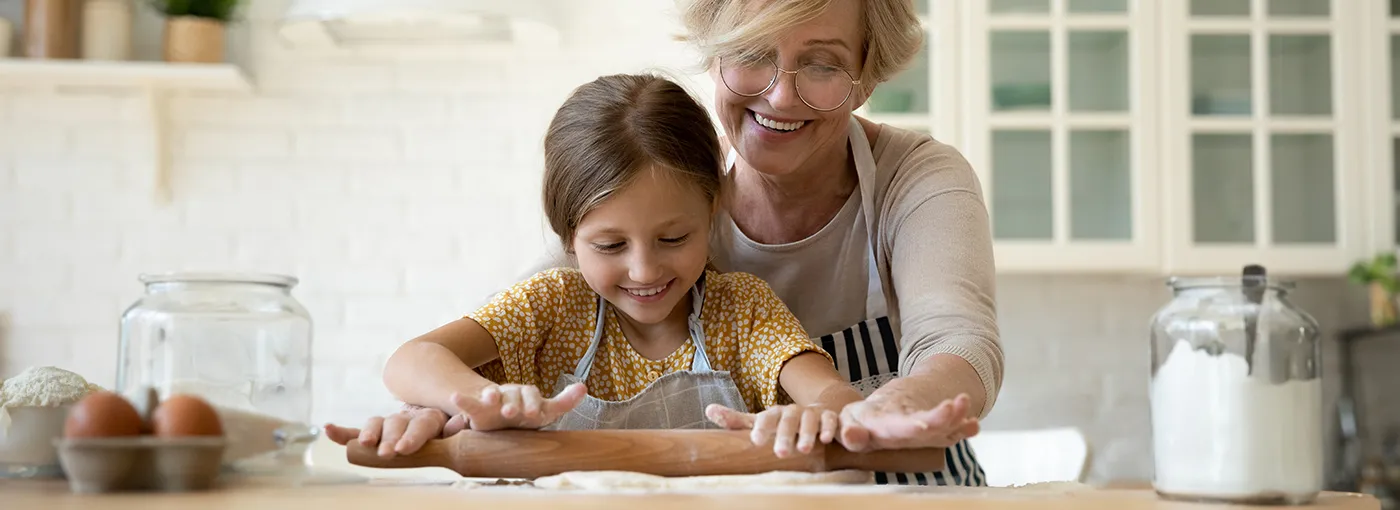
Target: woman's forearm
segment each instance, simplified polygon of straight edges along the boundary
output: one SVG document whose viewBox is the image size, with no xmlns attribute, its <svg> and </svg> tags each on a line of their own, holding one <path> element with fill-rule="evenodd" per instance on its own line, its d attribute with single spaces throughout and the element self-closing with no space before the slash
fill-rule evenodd
<svg viewBox="0 0 1400 510">
<path fill-rule="evenodd" d="M 402 346 L 387 360 L 384 372 L 384 382 L 390 393 L 403 402 L 441 409 L 449 414 L 455 413 L 455 406 L 451 399 L 453 393 L 476 394 L 493 383 L 479 375 L 448 348 L 438 343 L 422 341 L 411 341 Z"/>
<path fill-rule="evenodd" d="M 987 400 L 984 385 L 972 365 L 962 358 L 951 354 L 936 354 L 916 362 L 908 373 L 887 383 L 872 394 L 868 400 L 881 400 L 904 401 L 919 409 L 932 409 L 944 400 L 951 399 L 960 394 L 966 394 L 970 397 L 969 416 L 982 416 Z"/>
</svg>

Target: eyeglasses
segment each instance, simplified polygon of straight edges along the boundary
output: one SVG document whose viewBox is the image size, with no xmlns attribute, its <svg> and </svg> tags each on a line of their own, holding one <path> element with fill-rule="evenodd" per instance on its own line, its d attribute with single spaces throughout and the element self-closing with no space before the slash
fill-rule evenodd
<svg viewBox="0 0 1400 510">
<path fill-rule="evenodd" d="M 779 80 L 780 74 L 796 74 L 795 86 L 798 97 L 809 107 L 818 111 L 832 111 L 842 106 L 849 98 L 855 86 L 860 84 L 844 68 L 817 64 L 809 64 L 796 71 L 781 69 L 771 58 L 764 57 L 755 59 L 720 59 L 720 75 L 727 88 L 737 95 L 748 97 L 759 96 L 769 91 Z"/>
</svg>

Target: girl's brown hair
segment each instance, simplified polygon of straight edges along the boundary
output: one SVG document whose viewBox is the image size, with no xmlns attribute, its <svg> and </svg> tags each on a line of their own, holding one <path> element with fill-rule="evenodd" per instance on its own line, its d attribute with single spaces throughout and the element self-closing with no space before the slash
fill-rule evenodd
<svg viewBox="0 0 1400 510">
<path fill-rule="evenodd" d="M 572 244 L 578 225 L 585 215 L 648 170 L 663 172 L 693 186 L 713 204 L 721 189 L 722 155 L 716 131 L 705 109 L 681 86 L 663 77 L 648 75 L 619 74 L 604 76 L 576 88 L 555 114 L 544 140 L 545 166 L 543 188 L 544 209 L 552 229 L 568 248 Z"/>
</svg>

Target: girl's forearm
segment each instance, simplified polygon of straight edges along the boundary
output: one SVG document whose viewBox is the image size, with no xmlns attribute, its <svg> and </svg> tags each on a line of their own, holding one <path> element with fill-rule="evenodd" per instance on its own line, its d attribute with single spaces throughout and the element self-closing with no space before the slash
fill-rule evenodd
<svg viewBox="0 0 1400 510">
<path fill-rule="evenodd" d="M 406 403 L 441 409 L 450 415 L 457 411 L 451 397 L 454 392 L 472 395 L 479 394 L 482 389 L 494 383 L 479 375 L 448 348 L 435 342 L 412 341 L 403 345 L 387 360 L 384 372 L 384 383 L 392 395 Z"/>
<path fill-rule="evenodd" d="M 864 398 L 862 394 L 844 381 L 834 381 L 828 385 L 828 387 L 821 392 L 813 405 L 835 410 L 839 410 L 851 403 L 859 401 Z"/>
<path fill-rule="evenodd" d="M 835 409 L 840 409 L 849 403 L 861 400 L 862 396 L 858 391 L 851 387 L 826 358 L 816 352 L 804 352 L 787 361 L 779 375 L 779 383 L 795 404 L 803 406 L 817 405 Z"/>
</svg>

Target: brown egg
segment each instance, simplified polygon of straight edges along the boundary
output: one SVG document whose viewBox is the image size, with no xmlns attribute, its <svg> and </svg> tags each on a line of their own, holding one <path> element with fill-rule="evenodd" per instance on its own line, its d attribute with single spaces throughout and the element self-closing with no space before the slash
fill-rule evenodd
<svg viewBox="0 0 1400 510">
<path fill-rule="evenodd" d="M 115 393 L 107 391 L 92 392 L 71 407 L 65 421 L 64 434 L 66 438 L 116 437 L 140 435 L 143 427 L 143 420 L 132 405 L 126 399 Z"/>
<path fill-rule="evenodd" d="M 171 396 L 157 406 L 151 417 L 151 428 L 155 436 L 166 437 L 195 436 L 218 436 L 223 434 L 222 424 L 215 409 L 203 399 L 192 395 L 176 395 Z"/>
</svg>

